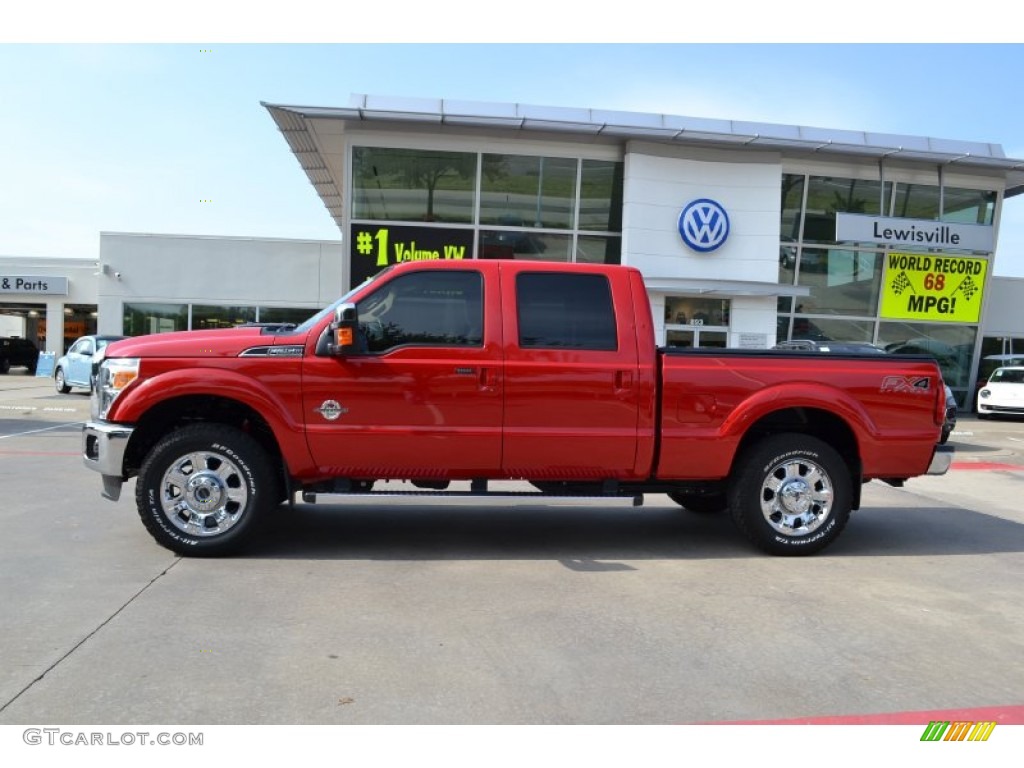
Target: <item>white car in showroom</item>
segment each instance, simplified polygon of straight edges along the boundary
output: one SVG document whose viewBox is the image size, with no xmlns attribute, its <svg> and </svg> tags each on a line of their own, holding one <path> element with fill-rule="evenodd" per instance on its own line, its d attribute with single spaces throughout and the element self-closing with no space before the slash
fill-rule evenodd
<svg viewBox="0 0 1024 768">
<path fill-rule="evenodd" d="M 1024 366 L 1009 366 L 997 368 L 978 392 L 977 405 L 978 419 L 985 419 L 1000 415 L 1009 415 L 1024 416 Z"/>
</svg>

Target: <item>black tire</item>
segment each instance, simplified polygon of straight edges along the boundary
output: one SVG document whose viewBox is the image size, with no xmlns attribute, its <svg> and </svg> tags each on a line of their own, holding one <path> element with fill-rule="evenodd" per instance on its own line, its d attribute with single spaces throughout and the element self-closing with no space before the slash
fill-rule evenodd
<svg viewBox="0 0 1024 768">
<path fill-rule="evenodd" d="M 845 461 L 830 445 L 812 436 L 794 433 L 771 436 L 755 444 L 741 456 L 731 479 L 728 498 L 732 519 L 741 532 L 758 548 L 773 555 L 793 556 L 808 555 L 822 550 L 838 537 L 848 522 L 852 506 L 851 475 Z"/>
<path fill-rule="evenodd" d="M 71 391 L 71 387 L 66 384 L 62 368 L 58 367 L 55 372 L 54 375 L 55 388 L 58 393 L 62 394 L 66 394 Z"/>
<path fill-rule="evenodd" d="M 143 462 L 137 481 L 136 498 L 138 512 L 149 533 L 164 547 L 184 556 L 221 556 L 238 552 L 281 499 L 277 474 L 265 450 L 250 436 L 233 427 L 219 424 L 195 424 L 175 431 L 158 442 Z"/>
<path fill-rule="evenodd" d="M 951 434 L 952 429 L 943 428 L 941 434 L 939 444 L 946 444 Z"/>
<path fill-rule="evenodd" d="M 9 360 L 6 358 L 0 358 L 0 374 L 8 374 L 11 366 Z"/>
<path fill-rule="evenodd" d="M 667 495 L 677 504 L 688 511 L 700 514 L 718 514 L 728 510 L 728 499 L 724 493 L 697 494 L 678 492 L 671 492 Z"/>
</svg>

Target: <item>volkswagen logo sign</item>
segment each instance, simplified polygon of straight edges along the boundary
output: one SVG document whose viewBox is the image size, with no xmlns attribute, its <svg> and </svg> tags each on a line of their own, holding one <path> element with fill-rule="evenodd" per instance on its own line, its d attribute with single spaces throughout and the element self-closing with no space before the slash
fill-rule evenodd
<svg viewBox="0 0 1024 768">
<path fill-rule="evenodd" d="M 713 251 L 720 247 L 728 237 L 730 227 L 728 215 L 720 204 L 710 199 L 698 199 L 689 203 L 682 211 L 679 218 L 678 229 L 685 244 L 693 250 L 704 253 Z"/>
</svg>

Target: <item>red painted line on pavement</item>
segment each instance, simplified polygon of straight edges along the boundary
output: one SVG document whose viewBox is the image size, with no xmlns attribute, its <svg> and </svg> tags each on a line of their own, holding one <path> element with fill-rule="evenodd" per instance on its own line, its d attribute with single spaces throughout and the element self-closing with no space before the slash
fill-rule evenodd
<svg viewBox="0 0 1024 768">
<path fill-rule="evenodd" d="M 708 724 L 731 725 L 908 725 L 926 725 L 933 720 L 946 721 L 989 721 L 1004 725 L 1024 725 L 1024 705 L 1015 705 L 960 709 L 936 710 L 845 716 L 831 716 L 767 720 L 718 722 Z"/>
<path fill-rule="evenodd" d="M 952 470 L 967 470 L 990 471 L 1024 471 L 1024 466 L 1011 464 L 992 462 L 954 462 L 950 465 Z"/>
</svg>

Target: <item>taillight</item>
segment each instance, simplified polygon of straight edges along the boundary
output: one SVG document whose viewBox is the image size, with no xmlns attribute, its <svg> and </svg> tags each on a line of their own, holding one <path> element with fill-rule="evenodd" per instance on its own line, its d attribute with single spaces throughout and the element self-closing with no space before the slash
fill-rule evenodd
<svg viewBox="0 0 1024 768">
<path fill-rule="evenodd" d="M 936 408 L 934 416 L 936 426 L 937 425 L 943 425 L 945 421 L 946 403 L 946 390 L 944 385 L 938 387 L 938 395 L 936 399 Z"/>
</svg>

